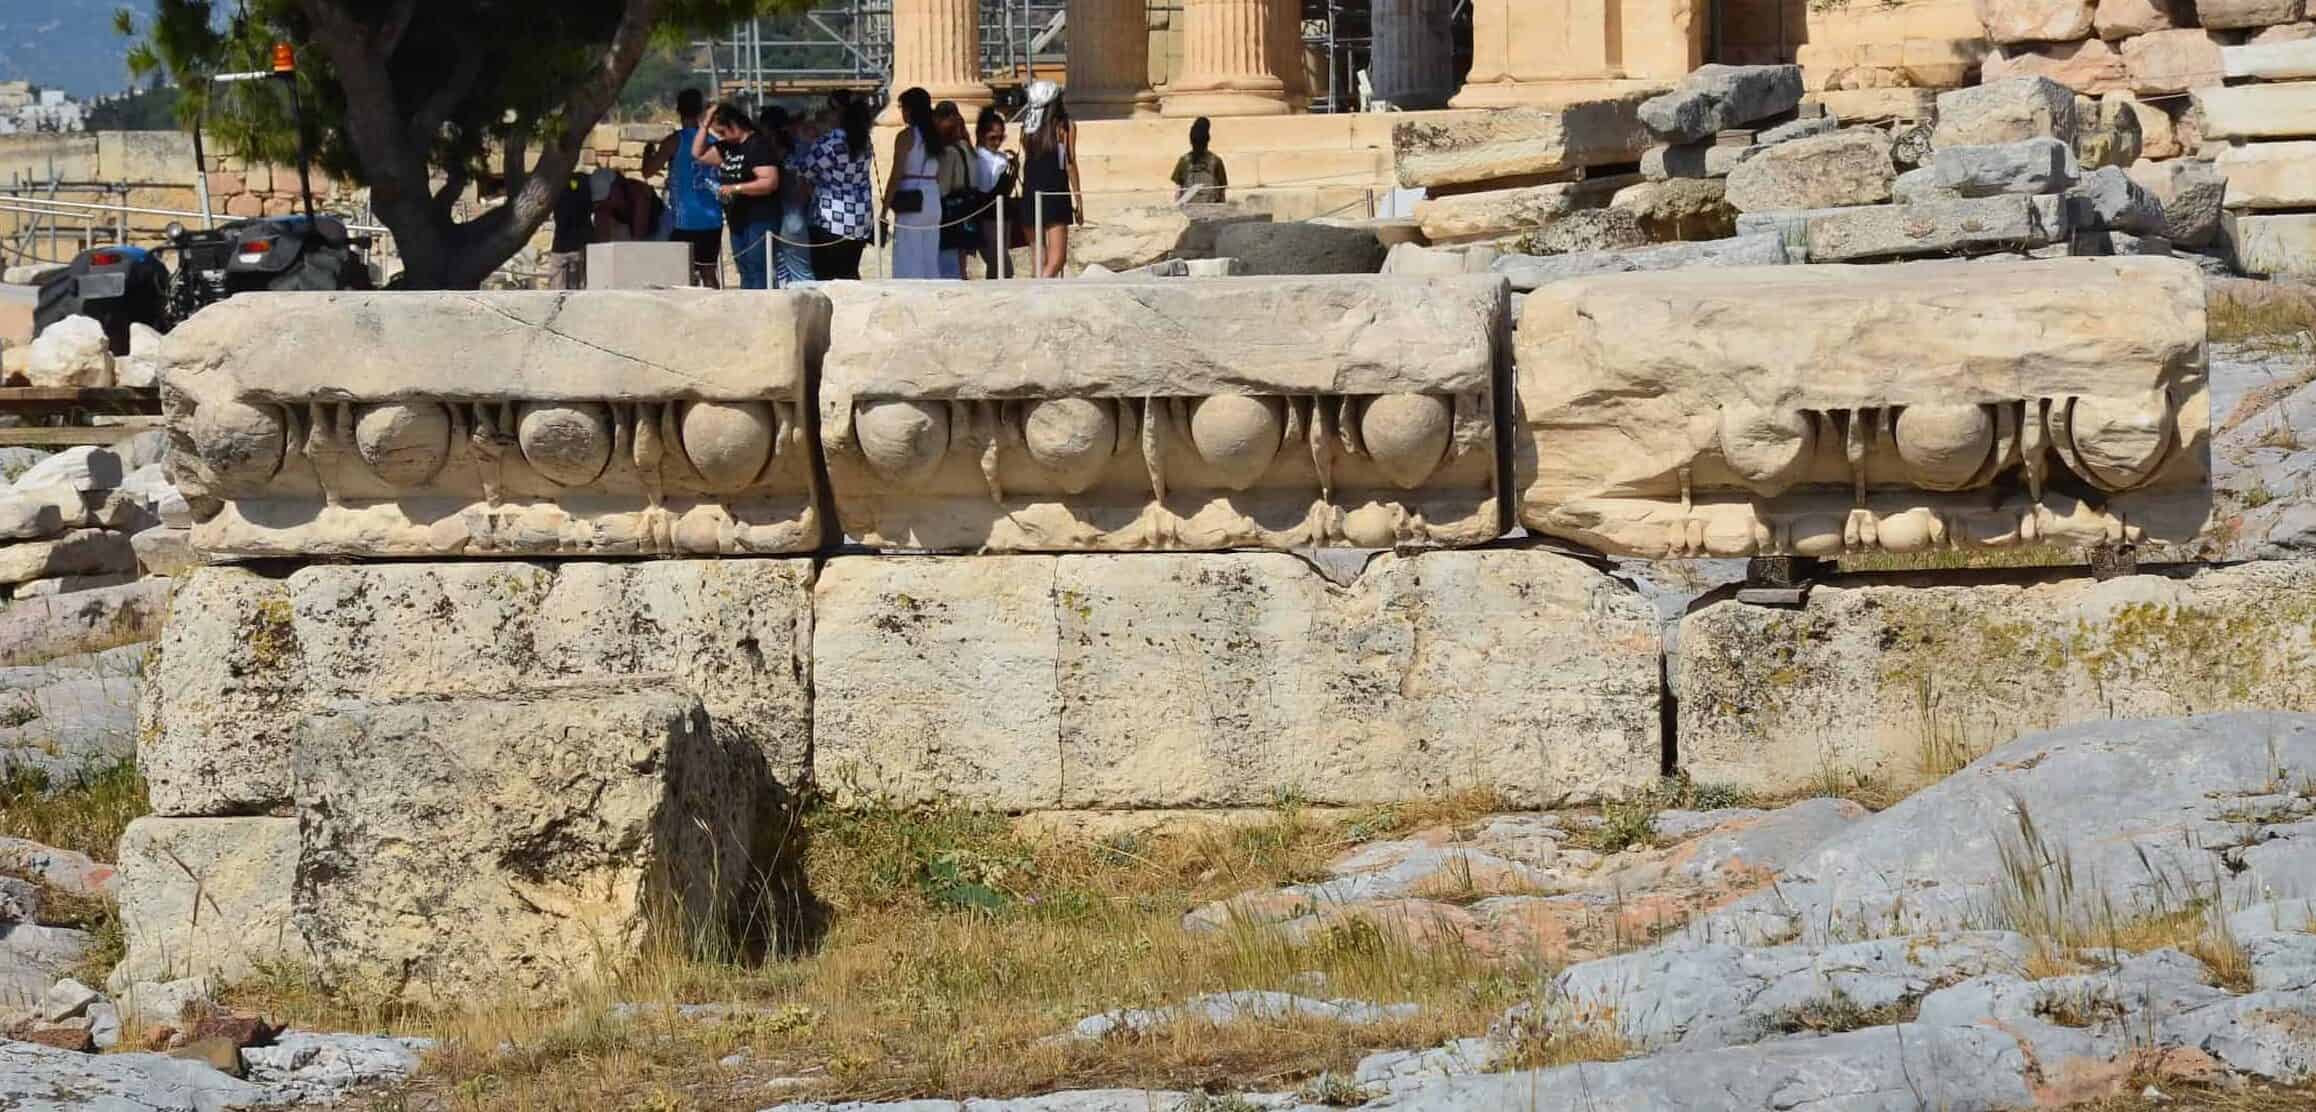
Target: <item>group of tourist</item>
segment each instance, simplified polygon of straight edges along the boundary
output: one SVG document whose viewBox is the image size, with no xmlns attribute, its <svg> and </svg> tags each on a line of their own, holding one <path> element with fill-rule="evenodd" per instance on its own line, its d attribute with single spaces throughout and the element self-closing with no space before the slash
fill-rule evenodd
<svg viewBox="0 0 2316 1112">
<path fill-rule="evenodd" d="M 561 289 L 584 286 L 583 253 L 587 243 L 667 239 L 689 244 L 695 285 L 720 286 L 723 244 L 727 234 L 742 289 L 783 288 L 803 281 L 859 279 L 862 256 L 881 233 L 889 234 L 891 278 L 965 279 L 977 257 L 981 278 L 1013 278 L 1012 250 L 1033 247 L 1039 278 L 1060 277 L 1068 260 L 1071 228 L 1084 218 L 1075 132 L 1060 87 L 1048 80 L 1028 86 L 1018 153 L 1006 149 L 1010 122 L 997 108 L 982 108 L 970 133 L 955 102 L 934 103 L 924 88 L 906 89 L 897 100 L 903 122 L 880 193 L 875 192 L 870 106 L 840 92 L 818 113 L 794 114 L 773 106 L 755 118 L 731 104 L 708 106 L 699 90 L 684 90 L 676 102 L 681 125 L 645 154 L 642 178 L 666 177 L 665 193 L 604 167 L 574 178 L 556 209 L 549 284 Z M 1209 150 L 1210 124 L 1201 118 L 1190 129 L 1191 148 L 1172 173 L 1180 203 L 1221 201 L 1229 182 L 1221 160 Z"/>
<path fill-rule="evenodd" d="M 1021 152 L 1007 152 L 1008 120 L 997 108 L 983 108 L 969 134 L 962 111 L 954 102 L 933 103 L 924 88 L 908 88 L 898 99 L 905 130 L 897 138 L 880 208 L 893 215 L 892 277 L 905 279 L 968 278 L 970 260 L 979 257 L 983 279 L 1012 277 L 1011 250 L 1020 247 L 1040 246 L 1038 278 L 1059 276 L 1067 256 L 1070 228 L 1082 219 L 1082 195 L 1075 153 L 1075 131 L 1057 84 L 1041 80 L 1030 85 L 1021 122 Z"/>
</svg>

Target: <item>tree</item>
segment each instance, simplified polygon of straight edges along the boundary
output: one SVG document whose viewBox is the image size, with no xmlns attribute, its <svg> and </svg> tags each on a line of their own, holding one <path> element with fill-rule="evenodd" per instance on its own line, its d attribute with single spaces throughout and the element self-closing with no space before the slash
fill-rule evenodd
<svg viewBox="0 0 2316 1112">
<path fill-rule="evenodd" d="M 798 7 L 801 0 L 238 0 L 229 18 L 210 0 L 158 0 L 153 18 L 141 28 L 129 10 L 115 16 L 119 30 L 140 40 L 129 56 L 134 74 L 168 73 L 180 91 L 179 110 L 185 124 L 202 124 L 228 150 L 254 161 L 294 162 L 299 145 L 285 96 L 269 82 L 213 86 L 210 74 L 265 69 L 275 41 L 299 48 L 297 82 L 305 110 L 306 137 L 325 171 L 368 187 L 375 216 L 393 232 L 407 288 L 473 288 L 522 247 L 545 221 L 579 161 L 588 132 L 605 117 L 648 49 L 755 14 Z M 506 202 L 462 221 L 454 203 L 475 181 L 502 181 Z"/>
</svg>

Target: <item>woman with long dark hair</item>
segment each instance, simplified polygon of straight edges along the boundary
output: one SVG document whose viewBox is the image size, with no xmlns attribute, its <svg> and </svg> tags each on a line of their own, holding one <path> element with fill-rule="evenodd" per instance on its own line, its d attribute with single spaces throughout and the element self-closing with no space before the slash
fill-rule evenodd
<svg viewBox="0 0 2316 1112">
<path fill-rule="evenodd" d="M 1020 215 L 1012 198 L 1018 184 L 1018 167 L 1012 154 L 1003 150 L 1007 132 L 1007 118 L 995 107 L 982 108 L 977 124 L 973 187 L 986 201 L 978 216 L 978 248 L 984 265 L 983 278 L 1012 278 L 1009 241 L 1019 226 Z"/>
<path fill-rule="evenodd" d="M 1076 152 L 1076 135 L 1058 86 L 1042 79 L 1029 85 L 1027 109 L 1022 119 L 1024 153 L 1024 205 L 1036 226 L 1032 231 L 1042 244 L 1042 264 L 1038 277 L 1061 277 L 1067 262 L 1071 226 L 1082 219 L 1082 198 Z"/>
<path fill-rule="evenodd" d="M 743 289 L 769 289 L 770 256 L 779 221 L 779 174 L 777 154 L 747 114 L 730 104 L 716 106 L 706 126 L 693 136 L 693 154 L 696 161 L 717 166 L 719 178 L 717 197 L 723 204 L 732 242 L 733 255 Z"/>
<path fill-rule="evenodd" d="M 848 99 L 840 108 L 839 126 L 820 138 L 805 159 L 803 170 L 812 185 L 814 234 L 813 269 L 819 280 L 859 280 L 861 258 L 873 237 L 876 215 L 872 192 L 873 147 L 871 137 L 871 111 L 866 102 Z"/>
<path fill-rule="evenodd" d="M 936 279 L 941 276 L 940 243 L 941 202 L 937 173 L 945 143 L 928 91 L 913 86 L 898 98 L 907 129 L 896 138 L 892 170 L 885 184 L 883 210 L 893 214 L 892 277 L 898 279 Z"/>
</svg>

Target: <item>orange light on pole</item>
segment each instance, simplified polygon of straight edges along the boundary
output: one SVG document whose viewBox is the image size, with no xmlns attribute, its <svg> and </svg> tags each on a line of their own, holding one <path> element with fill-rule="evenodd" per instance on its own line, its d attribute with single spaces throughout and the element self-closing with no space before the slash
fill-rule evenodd
<svg viewBox="0 0 2316 1112">
<path fill-rule="evenodd" d="M 284 76 L 294 74 L 296 69 L 294 52 L 292 46 L 285 42 L 278 42 L 272 46 L 272 70 L 275 74 Z"/>
</svg>

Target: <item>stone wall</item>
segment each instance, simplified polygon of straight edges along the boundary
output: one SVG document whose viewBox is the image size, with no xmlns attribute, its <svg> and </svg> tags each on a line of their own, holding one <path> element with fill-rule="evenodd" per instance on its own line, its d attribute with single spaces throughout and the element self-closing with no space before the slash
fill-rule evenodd
<svg viewBox="0 0 2316 1112">
<path fill-rule="evenodd" d="M 1898 266 L 1872 272 L 1743 270 L 1583 279 L 1531 295 L 1515 341 L 1501 277 L 1123 280 L 1046 288 L 904 282 L 817 291 L 253 296 L 211 309 L 166 339 L 162 387 L 195 546 L 211 558 L 266 558 L 191 574 L 152 662 L 140 747 L 155 810 L 124 841 L 126 981 L 311 962 L 330 980 L 443 999 L 483 986 L 551 995 L 663 931 L 777 945 L 787 808 L 811 789 L 845 802 L 1034 811 L 1384 804 L 1476 789 L 1528 807 L 1626 796 L 1673 770 L 1782 791 L 1807 786 L 1832 758 L 1864 775 L 1909 776 L 1909 720 L 1858 727 L 1830 757 L 1792 744 L 1877 715 L 1914 682 L 1890 637 L 1850 646 L 1845 587 L 1827 587 L 1801 612 L 1713 605 L 1690 617 L 1669 691 L 1661 616 L 1649 596 L 1577 546 L 1627 558 L 1923 553 L 2194 538 L 2209 507 L 2200 278 L 2186 263 L 2146 259 Z M 2272 618 L 2231 650 L 2295 660 L 2301 580 L 2215 572 L 2178 592 L 2154 577 L 2096 590 L 2162 594 L 2182 614 Z M 2081 692 L 2143 681 L 2150 707 L 2260 704 L 2275 687 L 2173 683 L 2097 665 L 2043 708 L 2056 721 L 2137 711 Z M 1986 588 L 1931 612 L 2064 612 L 2077 583 L 2012 600 Z M 1809 697 L 1772 705 L 1780 654 L 1811 654 L 1817 639 Z M 2065 671 L 2032 646 L 2009 657 L 2022 675 Z M 436 928 L 443 915 L 507 924 L 489 937 Z M 236 931 L 188 913 L 196 899 L 219 901 Z"/>
</svg>

